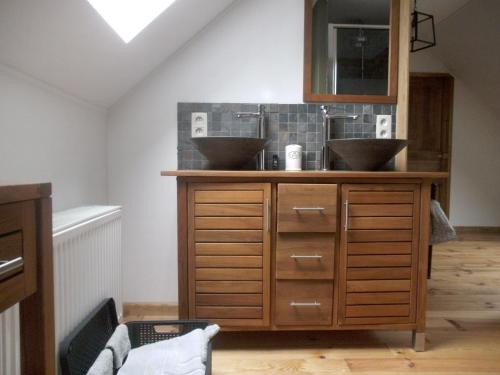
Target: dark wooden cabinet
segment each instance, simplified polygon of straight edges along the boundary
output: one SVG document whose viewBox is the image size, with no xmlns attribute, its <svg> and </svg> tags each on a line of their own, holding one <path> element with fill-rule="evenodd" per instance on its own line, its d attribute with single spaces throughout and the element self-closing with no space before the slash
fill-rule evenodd
<svg viewBox="0 0 500 375">
<path fill-rule="evenodd" d="M 22 374 L 56 374 L 55 351 L 53 264 L 52 249 L 52 219 L 51 184 L 33 184 L 31 185 L 16 185 L 0 186 L 0 313 L 18 302 L 20 304 L 21 370 Z"/>
<path fill-rule="evenodd" d="M 33 294 L 37 290 L 36 276 L 37 278 L 36 261 L 35 205 L 33 200 L 29 201 L 17 202 L 0 205 L 0 312 L 13 304 Z"/>
</svg>

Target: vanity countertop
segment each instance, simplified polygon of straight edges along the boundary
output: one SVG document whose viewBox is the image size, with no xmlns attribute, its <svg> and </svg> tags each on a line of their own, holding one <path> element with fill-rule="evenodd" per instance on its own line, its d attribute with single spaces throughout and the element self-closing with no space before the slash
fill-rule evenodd
<svg viewBox="0 0 500 375">
<path fill-rule="evenodd" d="M 226 170 L 169 170 L 160 172 L 162 176 L 186 177 L 201 177 L 224 178 L 261 178 L 284 179 L 300 179 L 304 178 L 319 179 L 414 179 L 427 179 L 434 180 L 445 179 L 449 177 L 449 172 L 428 172 L 414 171 L 410 172 L 390 171 L 317 171 L 312 170 L 296 171 L 273 170 L 263 171 L 246 170 L 242 171 Z"/>
</svg>

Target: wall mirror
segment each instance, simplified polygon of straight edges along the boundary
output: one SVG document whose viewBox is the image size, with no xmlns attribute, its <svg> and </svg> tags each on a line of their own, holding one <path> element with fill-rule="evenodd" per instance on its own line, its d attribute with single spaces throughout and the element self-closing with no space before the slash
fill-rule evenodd
<svg viewBox="0 0 500 375">
<path fill-rule="evenodd" d="M 304 102 L 393 103 L 397 103 L 399 24 L 400 0 L 305 0 L 304 71 Z"/>
</svg>

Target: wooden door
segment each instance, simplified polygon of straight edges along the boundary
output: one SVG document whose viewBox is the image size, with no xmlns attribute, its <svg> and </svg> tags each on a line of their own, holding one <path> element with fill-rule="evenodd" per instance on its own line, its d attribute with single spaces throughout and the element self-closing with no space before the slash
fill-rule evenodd
<svg viewBox="0 0 500 375">
<path fill-rule="evenodd" d="M 410 79 L 410 95 L 408 140 L 409 138 L 408 153 L 408 171 L 450 171 L 452 114 L 453 100 L 453 76 L 446 74 L 412 73 Z M 445 179 L 438 184 L 437 197 L 446 213 L 449 213 L 449 179 Z"/>
<path fill-rule="evenodd" d="M 411 324 L 416 322 L 416 307 L 418 272 L 418 252 L 420 189 L 418 185 L 372 184 L 363 185 L 342 185 L 342 212 L 340 240 L 339 278 L 339 326 L 365 326 Z"/>
<path fill-rule="evenodd" d="M 270 249 L 271 191 L 270 184 L 260 183 L 194 183 L 189 185 L 188 208 L 188 247 L 189 265 L 188 269 L 189 289 L 189 317 L 214 321 L 224 327 L 268 326 L 270 317 Z"/>
</svg>

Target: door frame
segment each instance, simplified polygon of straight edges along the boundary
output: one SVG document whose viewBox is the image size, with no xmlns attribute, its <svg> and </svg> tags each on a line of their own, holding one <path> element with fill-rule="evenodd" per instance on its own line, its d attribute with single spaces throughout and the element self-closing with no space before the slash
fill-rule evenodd
<svg viewBox="0 0 500 375">
<path fill-rule="evenodd" d="M 451 173 L 452 153 L 453 120 L 454 104 L 454 76 L 448 73 L 417 72 L 410 72 L 409 87 L 409 91 L 411 94 L 411 78 L 415 77 L 418 78 L 442 78 L 446 80 L 445 89 L 447 95 L 446 96 L 449 100 L 447 111 L 443 111 L 447 117 L 448 125 L 448 148 L 447 152 L 448 156 L 447 161 L 447 166 L 449 177 L 442 182 L 447 192 L 446 198 L 446 202 L 444 202 L 443 209 L 449 218 L 450 202 Z"/>
</svg>

